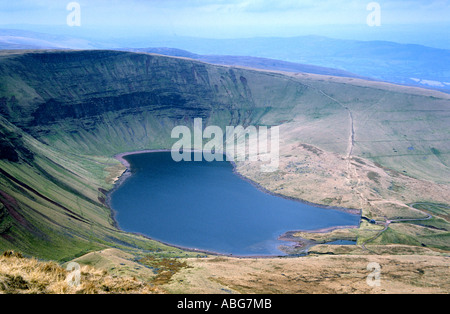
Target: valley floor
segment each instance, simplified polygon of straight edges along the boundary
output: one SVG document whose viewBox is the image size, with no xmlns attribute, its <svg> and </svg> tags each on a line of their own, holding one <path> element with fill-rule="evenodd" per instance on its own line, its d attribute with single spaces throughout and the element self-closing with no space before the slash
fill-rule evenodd
<svg viewBox="0 0 450 314">
<path fill-rule="evenodd" d="M 177 293 L 239 293 L 250 294 L 254 293 L 267 294 L 315 294 L 354 293 L 358 294 L 401 293 L 448 293 L 450 289 L 450 284 L 448 280 L 448 257 L 436 256 L 380 256 L 376 255 L 362 256 L 314 256 L 286 259 L 248 259 L 214 258 L 194 260 L 188 263 L 192 268 L 185 269 L 173 277 L 173 281 L 164 287 L 169 291 Z M 379 264 L 380 270 L 379 282 L 376 279 L 375 272 Z"/>
</svg>

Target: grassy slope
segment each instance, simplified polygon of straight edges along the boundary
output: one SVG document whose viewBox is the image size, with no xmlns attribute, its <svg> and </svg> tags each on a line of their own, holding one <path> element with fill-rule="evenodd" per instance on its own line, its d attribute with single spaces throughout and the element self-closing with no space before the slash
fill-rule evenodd
<svg viewBox="0 0 450 314">
<path fill-rule="evenodd" d="M 80 268 L 79 278 L 69 271 L 51 260 L 50 262 L 39 261 L 33 258 L 26 258 L 16 252 L 6 251 L 0 258 L 0 294 L 104 294 L 108 293 L 119 294 L 142 294 L 159 293 L 164 292 L 152 286 L 148 282 L 144 282 L 133 277 L 125 277 L 114 274 L 87 266 Z M 67 285 L 71 275 L 73 280 L 79 279 L 79 284 Z M 126 254 L 121 253 L 122 261 Z"/>
<path fill-rule="evenodd" d="M 110 209 L 103 205 L 102 199 L 106 196 L 98 189 L 109 189 L 113 186 L 105 182 L 105 167 L 118 163 L 113 159 L 62 153 L 44 145 L 10 124 L 2 118 L 0 124 L 3 130 L 8 129 L 22 136 L 21 144 L 34 154 L 33 158 L 25 159 L 21 156 L 18 162 L 0 160 L 1 175 L 0 173 L 1 193 L 0 200 L 7 212 L 2 225 L 8 224 L 9 228 L 3 232 L 0 241 L 2 249 L 15 249 L 36 257 L 61 260 L 68 260 L 94 250 L 109 247 L 114 247 L 133 252 L 137 248 L 150 251 L 167 249 L 167 247 L 139 236 L 124 233 L 115 228 Z M 169 249 L 174 254 L 184 254 L 181 250 Z M 10 175 L 16 180 L 11 180 Z"/>
</svg>

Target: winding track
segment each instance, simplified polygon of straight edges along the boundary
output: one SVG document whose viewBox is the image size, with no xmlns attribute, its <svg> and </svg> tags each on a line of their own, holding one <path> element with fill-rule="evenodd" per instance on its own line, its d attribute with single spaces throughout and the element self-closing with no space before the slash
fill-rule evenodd
<svg viewBox="0 0 450 314">
<path fill-rule="evenodd" d="M 384 232 L 388 229 L 391 223 L 399 223 L 409 221 L 407 222 L 414 221 L 425 221 L 431 219 L 433 216 L 429 214 L 417 209 L 412 207 L 415 204 L 412 204 L 409 208 L 427 216 L 426 218 L 408 218 L 396 219 L 388 220 L 387 218 L 385 222 L 378 222 L 375 224 L 379 224 L 384 225 L 384 228 L 378 233 L 373 237 L 368 239 L 361 244 L 361 245 L 364 250 L 372 252 L 376 254 L 378 254 L 374 252 L 369 250 L 365 245 L 368 243 L 373 241 L 380 236 Z"/>
</svg>

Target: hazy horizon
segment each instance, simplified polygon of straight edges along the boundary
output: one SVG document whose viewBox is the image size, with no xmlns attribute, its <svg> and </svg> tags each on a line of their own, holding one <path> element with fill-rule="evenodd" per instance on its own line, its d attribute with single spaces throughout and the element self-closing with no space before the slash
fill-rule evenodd
<svg viewBox="0 0 450 314">
<path fill-rule="evenodd" d="M 84 38 L 156 37 L 160 36 L 173 37 L 190 37 L 220 39 L 230 38 L 279 37 L 291 37 L 313 35 L 341 39 L 368 40 L 381 40 L 424 45 L 439 48 L 450 49 L 450 20 L 450 1 L 400 0 L 378 1 L 358 0 L 344 1 L 328 0 L 319 2 L 310 0 L 303 1 L 283 0 L 212 0 L 189 0 L 185 1 L 169 0 L 154 0 L 150 1 L 138 0 L 125 1 L 87 0 L 71 1 L 80 6 L 76 9 L 66 0 L 18 0 L 16 1 L 2 1 L 0 13 L 0 28 L 17 29 Z M 78 10 L 79 25 L 71 26 L 67 24 L 68 16 Z M 377 13 L 379 24 L 370 26 L 367 21 Z"/>
</svg>

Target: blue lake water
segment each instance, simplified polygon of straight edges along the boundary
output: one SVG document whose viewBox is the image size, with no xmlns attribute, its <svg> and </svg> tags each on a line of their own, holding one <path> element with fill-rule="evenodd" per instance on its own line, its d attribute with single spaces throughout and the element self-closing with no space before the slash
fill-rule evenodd
<svg viewBox="0 0 450 314">
<path fill-rule="evenodd" d="M 341 211 L 322 208 L 264 193 L 252 184 L 242 179 L 233 172 L 233 166 L 228 162 L 176 162 L 172 160 L 170 152 L 131 154 L 124 158 L 131 164 L 131 175 L 112 193 L 110 203 L 116 214 L 116 219 L 121 229 L 130 232 L 141 233 L 153 239 L 176 246 L 242 256 L 273 255 L 285 255 L 277 246 L 289 244 L 278 240 L 279 236 L 288 231 L 299 230 L 313 230 L 336 226 L 359 225 L 360 216 Z"/>
</svg>

